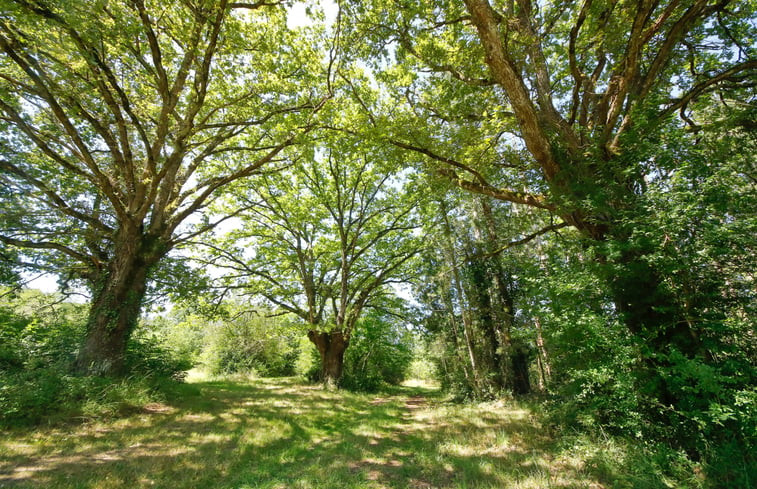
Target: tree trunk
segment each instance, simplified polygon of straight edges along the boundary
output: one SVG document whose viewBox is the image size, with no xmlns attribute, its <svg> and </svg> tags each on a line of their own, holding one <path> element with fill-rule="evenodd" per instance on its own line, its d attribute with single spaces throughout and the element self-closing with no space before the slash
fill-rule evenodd
<svg viewBox="0 0 757 489">
<path fill-rule="evenodd" d="M 349 344 L 349 337 L 342 331 L 320 332 L 311 329 L 308 333 L 308 337 L 315 345 L 319 352 L 321 360 L 321 380 L 324 384 L 331 385 L 338 385 L 343 373 L 344 358 L 344 354 Z"/>
<path fill-rule="evenodd" d="M 443 248 L 445 259 L 452 273 L 450 283 L 452 288 L 456 292 L 463 326 L 463 334 L 468 355 L 468 359 L 470 367 L 470 378 L 466 373 L 466 379 L 476 396 L 479 398 L 482 392 L 479 373 L 472 338 L 472 324 L 465 293 L 460 275 L 459 265 L 456 259 L 453 237 L 453 230 L 448 218 L 446 204 L 444 200 L 440 200 L 440 211 L 444 224 L 444 231 L 445 243 Z"/>
<path fill-rule="evenodd" d="M 507 358 L 512 350 L 512 338 L 511 333 L 514 322 L 514 298 L 509 284 L 508 273 L 503 262 L 502 255 L 495 252 L 500 240 L 493 211 L 487 199 L 482 196 L 478 200 L 483 220 L 483 229 L 478 231 L 479 237 L 486 252 L 495 254 L 484 259 L 483 268 L 485 272 L 485 282 L 489 285 L 484 291 L 488 296 L 488 301 L 490 309 L 490 322 L 487 333 L 493 350 L 493 357 L 495 364 L 496 381 L 499 389 L 508 389 L 512 391 L 515 384 L 514 375 Z M 474 219 L 474 226 L 479 227 L 478 220 Z"/>
<path fill-rule="evenodd" d="M 491 269 L 495 264 L 486 260 L 477 259 L 469 263 L 467 269 L 469 285 L 471 290 L 469 295 L 471 312 L 475 312 L 476 317 L 481 333 L 480 363 L 479 367 L 486 380 L 486 390 L 496 392 L 503 390 L 507 387 L 507 382 L 503 372 L 502 364 L 504 360 L 505 348 L 495 322 L 495 314 L 493 303 L 496 299 L 492 293 L 492 277 Z M 505 311 L 499 310 L 497 316 L 501 317 Z"/>
<path fill-rule="evenodd" d="M 510 357 L 511 357 L 512 370 L 513 374 L 513 393 L 517 395 L 522 395 L 530 393 L 529 368 L 529 358 L 530 356 L 527 349 L 522 346 L 515 346 L 512 350 Z"/>
<path fill-rule="evenodd" d="M 451 289 L 452 289 L 452 284 L 450 279 L 447 286 L 442 292 L 442 296 L 444 300 L 444 304 L 447 309 L 451 335 L 454 351 L 462 370 L 467 383 L 471 385 L 472 379 L 472 375 L 469 371 L 467 362 L 461 353 L 458 328 L 457 323 L 457 318 L 455 312 Z"/>
<path fill-rule="evenodd" d="M 551 368 L 546 348 L 544 344 L 543 331 L 539 317 L 533 317 L 536 329 L 537 360 L 540 372 L 539 387 L 543 391 L 551 378 Z"/>
<path fill-rule="evenodd" d="M 128 236 L 124 233 L 120 233 L 114 255 L 107 268 L 92 285 L 92 300 L 89 311 L 85 338 L 74 364 L 74 371 L 81 374 L 111 376 L 125 374 L 125 357 L 127 342 L 138 322 L 147 285 L 149 270 L 164 253 L 155 253 L 154 240 L 149 240 L 139 234 Z"/>
</svg>

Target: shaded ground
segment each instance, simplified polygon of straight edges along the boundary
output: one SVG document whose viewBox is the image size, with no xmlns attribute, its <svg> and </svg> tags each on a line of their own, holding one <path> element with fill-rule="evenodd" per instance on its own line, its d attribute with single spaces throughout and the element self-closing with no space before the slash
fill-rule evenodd
<svg viewBox="0 0 757 489">
<path fill-rule="evenodd" d="M 371 396 L 325 391 L 317 387 L 300 385 L 289 378 L 248 382 L 199 382 L 195 392 L 162 404 L 149 405 L 141 412 L 119 420 L 28 432 L 16 432 L 0 436 L 0 487 L 37 488 L 282 488 L 598 488 L 578 461 L 557 456 L 549 439 L 527 410 L 503 403 L 464 406 L 442 403 L 432 391 L 404 390 L 395 395 Z"/>
</svg>

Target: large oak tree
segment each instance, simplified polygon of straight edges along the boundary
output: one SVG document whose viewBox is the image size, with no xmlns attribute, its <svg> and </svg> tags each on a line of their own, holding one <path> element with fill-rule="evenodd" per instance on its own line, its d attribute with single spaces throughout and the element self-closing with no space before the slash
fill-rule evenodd
<svg viewBox="0 0 757 489">
<path fill-rule="evenodd" d="M 366 103 L 377 136 L 396 146 L 424 155 L 432 168 L 464 189 L 550 212 L 581 231 L 587 244 L 596 246 L 598 260 L 605 264 L 614 307 L 630 332 L 640 340 L 646 381 L 663 405 L 676 404 L 681 394 L 659 372 L 669 366 L 667 356 L 671 350 L 689 359 L 714 360 L 702 337 L 708 336 L 708 322 L 701 319 L 712 310 L 707 302 L 684 300 L 674 294 L 665 273 L 650 256 L 665 244 L 648 239 L 639 227 L 655 213 L 644 200 L 647 185 L 674 172 L 680 144 L 674 137 L 688 137 L 694 146 L 699 139 L 685 134 L 698 131 L 698 103 L 716 97 L 741 103 L 752 101 L 757 62 L 753 52 L 753 3 L 723 0 L 655 1 L 623 2 L 611 0 L 556 2 L 466 0 L 462 2 L 441 0 L 430 2 L 349 2 L 348 7 L 356 38 L 367 39 L 370 47 L 360 53 L 375 70 L 377 80 L 394 101 L 403 99 L 406 105 L 376 108 Z"/>
<path fill-rule="evenodd" d="M 3 193 L 0 241 L 10 249 L 22 249 L 27 264 L 83 281 L 90 289 L 91 303 L 85 340 L 79 352 L 76 367 L 81 372 L 110 374 L 122 372 L 126 342 L 138 319 L 151 274 L 172 249 L 188 239 L 213 227 L 218 222 L 202 221 L 197 227 L 181 226 L 211 203 L 228 183 L 252 175 L 271 162 L 312 125 L 311 117 L 326 100 L 326 73 L 314 37 L 286 29 L 286 9 L 277 2 L 234 3 L 223 0 L 191 0 L 167 3 L 148 0 L 130 0 L 102 2 L 39 0 L 3 1 L 0 16 L 0 165 Z"/>
<path fill-rule="evenodd" d="M 321 147 L 307 158 L 295 161 L 286 171 L 237 184 L 229 197 L 232 208 L 245 207 L 238 226 L 215 243 L 205 242 L 211 251 L 204 259 L 227 270 L 220 286 L 260 299 L 282 312 L 294 314 L 305 323 L 309 338 L 320 353 L 322 380 L 327 383 L 337 383 L 342 375 L 345 351 L 358 321 L 367 308 L 383 308 L 387 297 L 393 294 L 390 284 L 406 281 L 411 273 L 412 258 L 421 250 L 419 240 L 412 231 L 418 226 L 415 211 L 417 197 L 408 191 L 410 182 L 398 177 L 389 156 L 362 146 L 353 139 L 343 139 L 327 148 Z"/>
</svg>

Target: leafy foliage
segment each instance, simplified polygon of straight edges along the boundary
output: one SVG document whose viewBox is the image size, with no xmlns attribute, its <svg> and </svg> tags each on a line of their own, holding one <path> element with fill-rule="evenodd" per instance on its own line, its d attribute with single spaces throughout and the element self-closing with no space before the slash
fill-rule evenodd
<svg viewBox="0 0 757 489">
<path fill-rule="evenodd" d="M 0 426 L 28 425 L 51 419 L 80 416 L 88 418 L 119 415 L 159 398 L 162 390 L 188 366 L 148 336 L 137 335 L 128 345 L 126 361 L 134 375 L 126 379 L 91 377 L 76 377 L 68 374 L 68 366 L 75 356 L 83 335 L 87 305 L 60 302 L 60 298 L 33 291 L 23 291 L 16 297 L 5 295 L 0 306 Z"/>
<path fill-rule="evenodd" d="M 328 70 L 321 64 L 319 31 L 313 29 L 295 34 L 287 28 L 285 11 L 274 3 L 244 4 L 211 1 L 167 6 L 141 1 L 101 2 L 16 1 L 3 3 L 0 27 L 0 115 L 0 162 L 4 197 L 1 201 L 0 241 L 22 260 L 23 266 L 59 274 L 65 281 L 83 283 L 91 292 L 92 300 L 85 342 L 78 353 L 76 369 L 86 373 L 124 373 L 125 344 L 137 324 L 148 284 L 171 249 L 220 223 L 205 221 L 194 231 L 184 225 L 188 218 L 213 202 L 228 183 L 256 174 L 313 127 L 311 118 L 328 98 Z"/>
<path fill-rule="evenodd" d="M 411 263 L 419 248 L 419 241 L 411 232 L 418 226 L 414 210 L 418 199 L 410 190 L 410 183 L 400 179 L 395 161 L 381 159 L 374 148 L 362 144 L 354 138 L 340 138 L 332 147 L 315 149 L 306 161 L 295 161 L 284 171 L 238 183 L 229 198 L 231 208 L 246 207 L 238 216 L 240 225 L 215 241 L 203 241 L 206 251 L 199 259 L 205 263 L 228 270 L 221 280 L 220 290 L 234 289 L 251 298 L 251 303 L 296 316 L 307 325 L 309 337 L 318 347 L 322 355 L 322 377 L 337 382 L 341 374 L 342 358 L 352 333 L 364 310 L 383 306 L 392 293 L 390 284 L 403 281 L 412 273 Z"/>
<path fill-rule="evenodd" d="M 142 1 L 74 2 L 15 0 L 3 3 L 0 23 L 0 284 L 17 284 L 26 269 L 57 273 L 62 283 L 85 283 L 91 294 L 89 309 L 67 303 L 37 308 L 45 298 L 28 292 L 0 307 L 0 402 L 7 424 L 36 422 L 55 406 L 120 406 L 129 395 L 145 401 L 151 395 L 148 383 L 70 377 L 62 373 L 76 356 L 79 372 L 100 373 L 124 369 L 162 379 L 203 361 L 214 373 L 302 374 L 337 381 L 354 390 L 371 390 L 403 379 L 411 359 L 411 335 L 389 314 L 398 312 L 393 283 L 413 281 L 427 345 L 442 386 L 458 398 L 482 400 L 539 392 L 555 424 L 596 437 L 613 436 L 606 444 L 635 469 L 630 475 L 602 456 L 590 457 L 586 466 L 625 487 L 661 487 L 671 478 L 691 487 L 750 487 L 757 449 L 757 285 L 757 230 L 754 1 L 552 2 L 465 0 L 340 2 L 336 23 L 290 29 L 285 4 L 200 1 L 170 5 Z M 181 311 L 136 327 L 145 299 L 167 290 L 205 305 L 199 291 L 245 298 L 251 306 L 296 317 L 267 320 L 231 305 L 223 316 L 209 320 Z M 210 252 L 196 256 L 203 270 L 186 263 L 187 247 L 198 243 Z M 315 347 L 302 345 L 302 324 Z"/>
<path fill-rule="evenodd" d="M 345 368 L 341 386 L 350 390 L 363 391 L 376 391 L 385 384 L 396 385 L 405 379 L 413 357 L 412 352 L 413 339 L 411 333 L 403 323 L 376 312 L 371 312 L 363 317 L 358 323 L 350 339 L 350 346 L 345 354 Z"/>
<path fill-rule="evenodd" d="M 298 340 L 302 333 L 301 327 L 297 327 L 286 317 L 267 318 L 251 312 L 243 312 L 223 321 L 218 321 L 209 325 L 206 331 L 205 346 L 200 357 L 201 365 L 214 375 L 241 373 L 251 374 L 266 377 L 289 376 L 294 374 L 295 362 L 299 352 Z"/>
</svg>

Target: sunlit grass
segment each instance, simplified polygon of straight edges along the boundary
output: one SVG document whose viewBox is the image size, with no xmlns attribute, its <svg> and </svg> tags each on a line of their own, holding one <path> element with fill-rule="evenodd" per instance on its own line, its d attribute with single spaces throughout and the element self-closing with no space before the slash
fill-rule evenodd
<svg viewBox="0 0 757 489">
<path fill-rule="evenodd" d="M 556 446 L 531 412 L 509 402 L 459 405 L 444 402 L 433 390 L 410 386 L 393 394 L 369 395 L 329 391 L 292 380 L 208 379 L 192 374 L 191 384 L 164 403 L 154 403 L 126 418 L 4 434 L 0 440 L 0 487 L 37 488 L 257 488 L 504 488 L 599 488 L 578 458 L 558 455 Z"/>
</svg>

